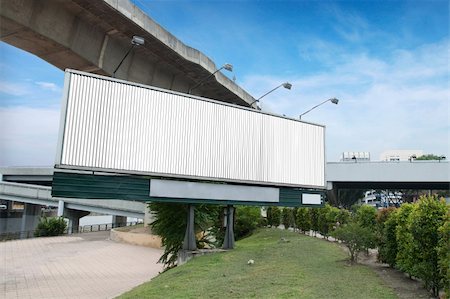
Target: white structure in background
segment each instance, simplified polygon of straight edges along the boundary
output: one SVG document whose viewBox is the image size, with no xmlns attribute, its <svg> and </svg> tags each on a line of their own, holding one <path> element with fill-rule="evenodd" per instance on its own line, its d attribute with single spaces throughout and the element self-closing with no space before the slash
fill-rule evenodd
<svg viewBox="0 0 450 299">
<path fill-rule="evenodd" d="M 388 150 L 381 153 L 380 158 L 381 161 L 390 161 L 394 162 L 405 161 L 410 161 L 411 157 L 419 157 L 423 155 L 423 151 L 421 150 Z"/>
<path fill-rule="evenodd" d="M 370 190 L 365 192 L 365 195 L 363 199 L 361 199 L 361 204 L 369 205 L 378 208 L 383 208 L 391 206 L 400 206 L 402 202 L 402 193 L 397 191 L 398 192 L 393 192 L 388 190 L 384 191 Z"/>
<path fill-rule="evenodd" d="M 343 152 L 340 160 L 344 162 L 352 161 L 355 162 L 369 162 L 370 160 L 370 152 L 356 152 L 350 151 L 352 152 Z"/>
</svg>

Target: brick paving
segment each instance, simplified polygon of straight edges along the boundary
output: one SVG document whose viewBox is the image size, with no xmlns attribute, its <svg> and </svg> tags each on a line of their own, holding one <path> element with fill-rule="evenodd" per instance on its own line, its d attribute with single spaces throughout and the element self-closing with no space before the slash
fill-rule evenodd
<svg viewBox="0 0 450 299">
<path fill-rule="evenodd" d="M 156 262 L 162 254 L 162 250 L 114 242 L 108 239 L 110 232 L 98 232 L 81 234 L 70 236 L 52 237 L 0 242 L 0 298 L 113 298 L 154 277 L 162 270 L 162 265 Z"/>
</svg>

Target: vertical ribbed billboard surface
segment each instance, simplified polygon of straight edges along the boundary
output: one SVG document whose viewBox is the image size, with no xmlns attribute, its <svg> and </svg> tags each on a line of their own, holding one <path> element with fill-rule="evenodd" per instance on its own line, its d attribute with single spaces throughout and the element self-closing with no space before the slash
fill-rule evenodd
<svg viewBox="0 0 450 299">
<path fill-rule="evenodd" d="M 56 162 L 56 168 L 76 169 L 161 176 L 253 184 L 323 188 L 325 184 L 325 135 L 325 128 L 320 125 L 312 124 L 247 108 L 152 87 L 67 69 L 66 74 L 59 141 Z"/>
</svg>

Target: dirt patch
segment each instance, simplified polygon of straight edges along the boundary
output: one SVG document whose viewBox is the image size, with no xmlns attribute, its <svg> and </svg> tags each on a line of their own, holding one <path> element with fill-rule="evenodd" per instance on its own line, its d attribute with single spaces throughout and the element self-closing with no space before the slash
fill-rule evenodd
<svg viewBox="0 0 450 299">
<path fill-rule="evenodd" d="M 423 286 L 421 282 L 410 278 L 402 272 L 395 269 L 391 268 L 386 264 L 378 263 L 377 260 L 377 250 L 370 250 L 368 255 L 361 253 L 358 258 L 358 262 L 367 266 L 374 270 L 387 286 L 391 287 L 400 299 L 421 298 L 434 298 Z"/>
</svg>

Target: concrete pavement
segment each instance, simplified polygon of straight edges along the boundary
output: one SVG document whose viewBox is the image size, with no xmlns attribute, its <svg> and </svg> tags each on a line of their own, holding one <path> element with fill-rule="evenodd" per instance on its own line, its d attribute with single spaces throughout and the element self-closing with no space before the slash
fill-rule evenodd
<svg viewBox="0 0 450 299">
<path fill-rule="evenodd" d="M 162 265 L 156 262 L 162 254 L 162 250 L 119 243 L 109 240 L 109 232 L 96 232 L 67 236 L 0 242 L 0 298 L 112 298 L 156 276 L 162 269 Z"/>
</svg>

